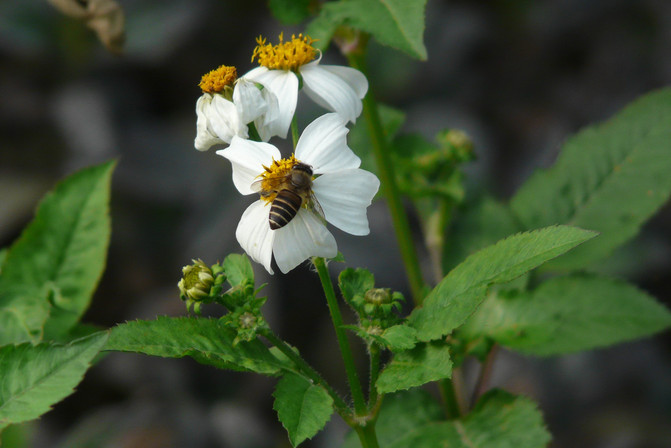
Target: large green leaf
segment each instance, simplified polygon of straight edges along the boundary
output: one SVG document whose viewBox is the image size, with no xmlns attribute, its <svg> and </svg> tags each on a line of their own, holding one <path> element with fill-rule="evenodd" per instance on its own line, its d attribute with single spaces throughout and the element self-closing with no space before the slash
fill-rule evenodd
<svg viewBox="0 0 671 448">
<path fill-rule="evenodd" d="M 402 51 L 413 57 L 423 60 L 427 59 L 427 52 L 423 42 L 426 0 L 342 0 L 334 2 L 328 2 L 324 4 L 318 17 L 308 27 L 305 33 L 318 40 L 317 44 L 323 49 L 328 44 L 337 26 L 344 24 L 371 34 L 381 43 Z"/>
<path fill-rule="evenodd" d="M 503 293 L 491 294 L 463 328 L 461 335 L 467 338 L 482 336 L 490 337 L 502 345 L 525 353 L 544 356 L 554 355 L 606 346 L 654 334 L 671 326 L 671 313 L 654 299 L 634 286 L 625 282 L 605 277 L 588 275 L 573 275 L 552 279 L 543 283 L 536 289 L 530 292 Z"/>
<path fill-rule="evenodd" d="M 442 342 L 435 341 L 427 343 L 422 343 L 410 350 L 396 353 L 391 361 L 385 368 L 378 378 L 376 385 L 378 391 L 383 394 L 411 388 L 433 381 L 451 377 L 452 369 L 452 364 L 448 345 Z"/>
<path fill-rule="evenodd" d="M 543 448 L 550 442 L 550 436 L 545 427 L 540 413 L 532 401 L 523 397 L 517 397 L 502 391 L 494 390 L 483 396 L 471 413 L 460 420 L 448 421 L 440 421 L 436 407 L 426 396 L 420 401 L 422 397 L 421 393 L 390 396 L 391 406 L 387 406 L 387 397 L 380 413 L 378 429 L 380 448 L 433 448 L 438 447 L 461 448 Z M 362 446 L 353 437 L 349 437 L 345 447 L 354 448 Z M 434 410 L 429 414 L 422 408 L 427 407 Z M 393 436 L 387 435 L 386 430 Z"/>
<path fill-rule="evenodd" d="M 418 339 L 424 341 L 437 339 L 447 334 L 460 325 L 475 311 L 484 298 L 489 286 L 510 281 L 547 261 L 564 253 L 595 236 L 594 232 L 567 226 L 554 226 L 546 228 L 518 234 L 507 238 L 472 255 L 448 274 L 429 294 L 425 300 L 423 307 L 416 309 L 409 317 L 409 324 L 418 330 Z"/>
<path fill-rule="evenodd" d="M 376 425 L 376 431 L 380 447 L 386 447 L 401 437 L 406 437 L 409 433 L 420 430 L 430 423 L 437 423 L 444 419 L 443 411 L 437 401 L 426 391 L 421 388 L 417 388 L 406 391 L 385 395 Z M 350 432 L 342 448 L 360 448 L 361 444 L 355 432 Z"/>
<path fill-rule="evenodd" d="M 174 318 L 160 317 L 152 321 L 134 321 L 119 325 L 113 328 L 105 350 L 141 353 L 153 356 L 172 358 L 190 357 L 201 363 L 223 369 L 243 371 L 252 371 L 263 374 L 276 375 L 285 367 L 285 363 L 271 354 L 267 347 L 258 340 L 244 341 L 234 344 L 236 332 L 216 319 L 185 317 Z"/>
<path fill-rule="evenodd" d="M 33 220 L 7 253 L 0 277 L 0 344 L 27 341 L 37 342 L 42 336 L 43 329 L 46 337 L 54 338 L 66 333 L 79 319 L 86 309 L 104 268 L 110 232 L 110 223 L 108 210 L 110 177 L 115 163 L 110 162 L 79 171 L 63 181 L 49 194 L 41 202 Z"/>
<path fill-rule="evenodd" d="M 286 374 L 278 383 L 274 395 L 275 399 L 273 407 L 276 411 L 281 422 L 287 431 L 292 445 L 297 446 L 305 440 L 311 438 L 325 426 L 333 412 L 333 400 L 324 388 L 300 376 L 293 374 Z"/>
<path fill-rule="evenodd" d="M 81 380 L 95 355 L 101 350 L 109 334 L 105 332 L 83 338 L 66 345 L 52 343 L 8 345 L 0 347 L 0 428 L 8 424 L 17 423 L 33 419 L 50 410 L 53 405 L 72 393 L 74 388 Z"/>
<path fill-rule="evenodd" d="M 311 0 L 269 0 L 268 5 L 273 15 L 281 22 L 285 24 L 296 24 L 308 18 L 310 14 L 311 4 L 310 6 Z"/>
<path fill-rule="evenodd" d="M 470 255 L 508 236 L 523 230 L 516 221 L 509 208 L 505 205 L 488 196 L 484 196 L 466 204 L 454 221 L 449 233 L 444 252 L 443 265 L 446 273 Z"/>
<path fill-rule="evenodd" d="M 551 264 L 552 267 L 567 269 L 584 267 L 609 255 L 614 249 L 634 236 L 646 220 L 668 200 L 671 190 L 671 89 L 667 88 L 647 95 L 634 102 L 607 123 L 585 129 L 567 141 L 555 165 L 550 169 L 538 172 L 525 183 L 511 201 L 512 209 L 527 228 L 535 228 L 555 224 L 568 224 L 599 231 L 601 236 Z"/>
</svg>

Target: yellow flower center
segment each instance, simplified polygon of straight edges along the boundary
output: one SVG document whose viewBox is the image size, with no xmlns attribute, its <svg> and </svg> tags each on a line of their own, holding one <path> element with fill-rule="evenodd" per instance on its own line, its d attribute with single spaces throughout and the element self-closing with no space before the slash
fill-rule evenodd
<svg viewBox="0 0 671 448">
<path fill-rule="evenodd" d="M 237 78 L 237 71 L 235 67 L 223 65 L 202 76 L 199 86 L 204 93 L 210 93 L 210 94 L 222 92 L 227 87 L 232 87 Z"/>
<path fill-rule="evenodd" d="M 297 38 L 294 34 L 289 42 L 283 42 L 283 34 L 279 34 L 279 43 L 276 45 L 266 44 L 266 39 L 260 36 L 256 39 L 257 45 L 253 52 L 252 61 L 257 58 L 260 65 L 271 69 L 288 70 L 295 71 L 301 66 L 311 62 L 315 57 L 318 51 L 311 45 L 314 41 L 308 36 L 304 36 L 300 33 Z"/>
<path fill-rule="evenodd" d="M 282 189 L 290 176 L 291 170 L 299 162 L 292 153 L 291 157 L 278 160 L 273 160 L 272 164 L 268 167 L 264 165 L 263 167 L 265 171 L 258 176 L 261 180 L 261 198 L 267 203 L 271 203 L 276 197 L 278 192 Z"/>
</svg>

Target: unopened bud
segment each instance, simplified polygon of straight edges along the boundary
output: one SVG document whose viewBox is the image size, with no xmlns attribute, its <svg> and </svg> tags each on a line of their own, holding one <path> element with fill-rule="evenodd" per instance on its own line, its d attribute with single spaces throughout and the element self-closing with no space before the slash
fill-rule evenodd
<svg viewBox="0 0 671 448">
<path fill-rule="evenodd" d="M 366 302 L 373 305 L 380 306 L 391 302 L 391 288 L 372 288 L 366 292 L 364 297 Z"/>
<path fill-rule="evenodd" d="M 178 283 L 181 297 L 185 300 L 189 300 L 198 302 L 206 299 L 210 296 L 210 292 L 214 282 L 214 278 L 212 274 L 212 270 L 199 259 L 197 260 L 192 260 L 194 264 L 183 267 L 182 271 L 183 275 L 182 279 Z"/>
<path fill-rule="evenodd" d="M 471 160 L 474 158 L 473 143 L 469 136 L 463 131 L 456 129 L 444 130 L 437 135 L 437 141 L 447 152 L 453 160 L 460 162 L 466 162 Z"/>
</svg>

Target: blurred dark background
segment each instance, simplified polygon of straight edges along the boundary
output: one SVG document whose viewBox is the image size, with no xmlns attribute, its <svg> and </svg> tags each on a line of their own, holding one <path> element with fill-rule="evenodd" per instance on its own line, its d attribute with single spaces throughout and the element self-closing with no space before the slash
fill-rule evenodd
<svg viewBox="0 0 671 448">
<path fill-rule="evenodd" d="M 235 225 L 251 199 L 239 195 L 232 185 L 229 164 L 212 150 L 202 154 L 193 148 L 199 76 L 221 64 L 236 65 L 241 74 L 252 68 L 250 57 L 259 33 L 274 41 L 279 32 L 300 32 L 303 28 L 282 26 L 271 17 L 265 1 L 181 0 L 121 0 L 126 16 L 126 45 L 122 56 L 111 56 L 82 23 L 62 15 L 43 0 L 0 2 L 0 247 L 8 247 L 30 220 L 37 201 L 59 179 L 79 168 L 113 158 L 119 159 L 113 182 L 112 210 L 113 230 L 107 269 L 85 321 L 107 327 L 127 320 L 186 314 L 176 288 L 182 266 L 197 257 L 211 264 L 240 249 L 234 237 Z M 462 128 L 474 139 L 478 160 L 468 166 L 468 184 L 506 200 L 534 169 L 552 164 L 563 140 L 583 126 L 606 119 L 642 93 L 671 84 L 671 2 L 664 0 L 446 1 L 428 0 L 425 39 L 430 59 L 422 63 L 374 43 L 370 53 L 371 83 L 379 100 L 408 112 L 405 131 L 418 131 L 430 138 L 443 127 Z M 112 353 L 90 371 L 76 393 L 30 427 L 33 447 L 289 447 L 288 440 L 272 409 L 273 380 L 254 375 L 216 371 L 188 359 L 176 360 Z M 634 448 L 671 446 L 671 336 L 667 334 L 599 351 L 541 360 L 500 352 L 493 380 L 496 385 L 537 398 L 557 447 Z M 273 327 L 344 392 L 343 370 L 317 277 L 305 266 L 272 278 L 256 264 L 257 283 L 268 282 L 266 313 Z M 671 209 L 667 204 L 644 229 L 640 236 L 606 266 L 615 274 L 629 279 L 670 306 L 671 302 Z M 386 207 L 380 201 L 370 208 L 371 236 L 353 237 L 333 229 L 348 266 L 368 267 L 376 274 L 377 284 L 408 292 Z M 327 427 L 304 447 L 338 447 L 348 429 L 335 415 Z M 343 64 L 343 58 L 332 48 L 323 58 L 324 63 Z M 306 101 L 302 121 L 320 112 Z M 332 264 L 334 275 L 346 266 Z"/>
</svg>

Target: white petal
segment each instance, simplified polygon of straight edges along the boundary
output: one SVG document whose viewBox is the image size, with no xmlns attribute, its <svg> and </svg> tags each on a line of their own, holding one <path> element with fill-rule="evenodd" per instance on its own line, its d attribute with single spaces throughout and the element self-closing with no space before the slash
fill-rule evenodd
<svg viewBox="0 0 671 448">
<path fill-rule="evenodd" d="M 305 128 L 297 144 L 295 153 L 297 159 L 312 166 L 313 172 L 317 174 L 348 169 L 359 168 L 361 161 L 347 145 L 346 135 L 349 131 L 345 125 L 346 121 L 336 113 L 329 113 L 317 118 Z"/>
<path fill-rule="evenodd" d="M 264 67 L 260 67 L 247 73 L 243 76 L 261 84 L 268 89 L 277 97 L 279 109 L 276 126 L 278 136 L 285 139 L 296 109 L 298 90 L 298 78 L 292 71 L 278 70 L 269 70 Z"/>
<path fill-rule="evenodd" d="M 337 256 L 337 245 L 334 237 L 326 228 L 323 222 L 311 211 L 301 208 L 295 218 L 284 227 L 274 231 L 275 237 L 273 251 L 277 265 L 283 273 L 287 273 L 308 258 L 314 256 L 330 258 Z"/>
<path fill-rule="evenodd" d="M 354 235 L 367 235 L 369 231 L 369 224 L 366 214 L 366 210 L 379 188 L 381 182 L 375 175 L 367 171 L 359 169 L 324 174 L 313 181 L 313 191 L 322 208 L 327 221 L 342 230 Z"/>
<path fill-rule="evenodd" d="M 210 128 L 208 116 L 210 112 L 212 97 L 210 94 L 204 93 L 197 101 L 196 107 L 197 121 L 197 134 L 194 143 L 195 148 L 201 151 L 205 151 L 215 144 L 223 144 L 225 142 L 217 137 Z"/>
<path fill-rule="evenodd" d="M 342 79 L 352 88 L 360 99 L 364 98 L 368 90 L 368 81 L 364 74 L 358 70 L 351 67 L 334 65 L 320 65 L 321 68 L 330 72 Z"/>
<path fill-rule="evenodd" d="M 241 123 L 247 124 L 253 121 L 262 115 L 267 111 L 267 104 L 260 88 L 252 81 L 241 77 L 236 83 L 233 93 L 233 103 L 235 104 Z"/>
<path fill-rule="evenodd" d="M 335 111 L 348 121 L 355 122 L 357 117 L 361 114 L 362 108 L 362 103 L 359 93 L 363 88 L 357 85 L 356 87 L 350 86 L 346 80 L 342 78 L 337 74 L 315 63 L 310 63 L 303 66 L 299 70 L 304 82 L 304 89 L 307 95 L 314 101 L 323 107 L 331 111 Z"/>
<path fill-rule="evenodd" d="M 264 141 L 268 141 L 271 137 L 280 135 L 284 132 L 286 133 L 282 128 L 282 122 L 277 97 L 268 89 L 264 87 L 262 91 L 263 98 L 267 105 L 267 109 L 264 115 L 256 119 L 254 122 L 260 137 Z"/>
<path fill-rule="evenodd" d="M 258 177 L 264 170 L 263 166 L 271 166 L 273 159 L 279 160 L 281 157 L 279 150 L 274 146 L 268 143 L 251 141 L 236 136 L 233 138 L 229 147 L 225 149 L 217 151 L 216 153 L 228 159 L 232 164 L 232 176 L 234 184 L 240 193 L 244 195 L 251 194 L 255 192 L 250 186 L 258 179 Z"/>
<path fill-rule="evenodd" d="M 213 96 L 210 110 L 209 119 L 210 126 L 218 138 L 229 144 L 235 135 L 245 138 L 248 137 L 246 124 L 241 122 L 235 105 L 221 95 L 217 94 Z"/>
<path fill-rule="evenodd" d="M 250 205 L 243 214 L 236 230 L 236 238 L 241 246 L 253 260 L 263 265 L 271 275 L 273 273 L 271 264 L 275 234 L 270 228 L 269 221 L 269 205 L 262 200 L 258 200 Z"/>
</svg>

